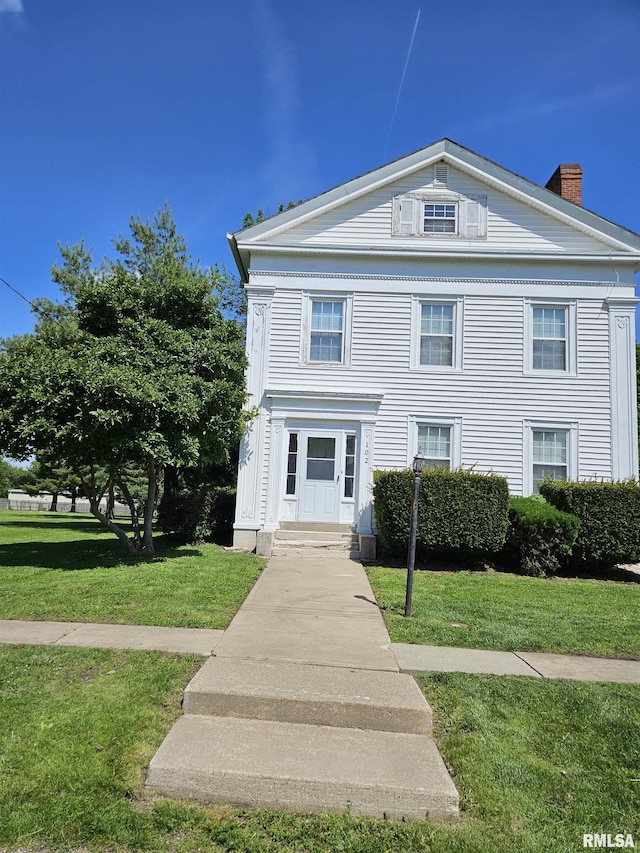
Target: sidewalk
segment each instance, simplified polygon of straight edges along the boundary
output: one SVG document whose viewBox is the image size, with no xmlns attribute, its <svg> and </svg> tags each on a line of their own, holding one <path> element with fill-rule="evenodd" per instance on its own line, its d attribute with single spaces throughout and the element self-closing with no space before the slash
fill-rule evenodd
<svg viewBox="0 0 640 853">
<path fill-rule="evenodd" d="M 355 631 L 348 649 L 342 648 L 335 631 L 336 620 L 355 618 L 354 627 L 370 612 L 372 602 L 345 604 L 341 614 L 316 611 L 311 621 L 312 631 L 300 629 L 305 609 L 298 604 L 296 642 L 294 647 L 288 629 L 278 616 L 287 606 L 284 598 L 271 614 L 262 607 L 252 604 L 250 595 L 238 614 L 233 636 L 225 636 L 227 632 L 218 630 L 69 622 L 39 622 L 19 620 L 0 620 L 0 643 L 47 645 L 165 651 L 169 652 L 265 659 L 272 658 L 313 662 L 320 647 L 322 662 L 337 665 L 372 668 L 372 658 L 362 658 L 363 648 Z M 377 668 L 416 674 L 431 671 L 524 676 L 624 683 L 640 683 L 640 661 L 532 652 L 511 652 L 384 642 L 384 635 L 376 652 Z M 259 626 L 262 633 L 260 643 L 254 643 L 252 629 Z M 275 623 L 267 630 L 269 621 Z"/>
</svg>

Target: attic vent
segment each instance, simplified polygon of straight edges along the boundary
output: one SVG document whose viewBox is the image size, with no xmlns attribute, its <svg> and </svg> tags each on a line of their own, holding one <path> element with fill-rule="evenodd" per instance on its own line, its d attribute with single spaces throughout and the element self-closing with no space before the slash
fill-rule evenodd
<svg viewBox="0 0 640 853">
<path fill-rule="evenodd" d="M 434 168 L 434 186 L 447 186 L 448 180 L 448 166 L 445 164 L 437 164 Z"/>
</svg>

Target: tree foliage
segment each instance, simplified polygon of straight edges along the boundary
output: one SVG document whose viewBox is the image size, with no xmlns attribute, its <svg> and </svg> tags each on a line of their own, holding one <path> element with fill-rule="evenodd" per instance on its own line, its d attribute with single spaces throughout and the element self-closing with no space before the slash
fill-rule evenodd
<svg viewBox="0 0 640 853">
<path fill-rule="evenodd" d="M 37 304 L 38 319 L 34 333 L 3 341 L 0 347 L 0 451 L 20 460 L 39 452 L 78 474 L 94 515 L 114 532 L 130 551 L 153 553 L 152 522 L 157 503 L 159 479 L 164 466 L 196 465 L 201 455 L 224 462 L 239 439 L 248 414 L 242 410 L 245 400 L 243 331 L 238 321 L 225 315 L 224 274 L 217 268 L 205 270 L 190 259 L 184 239 L 177 232 L 171 211 L 165 204 L 150 223 L 132 217 L 129 236 L 114 241 L 118 256 L 95 267 L 84 242 L 60 247 L 62 263 L 53 267 L 52 275 L 65 297 L 58 305 L 42 300 Z M 101 510 L 101 502 L 115 487 L 130 506 L 134 531 L 132 539 Z M 140 523 L 126 471 L 144 471 L 143 519 Z"/>
</svg>

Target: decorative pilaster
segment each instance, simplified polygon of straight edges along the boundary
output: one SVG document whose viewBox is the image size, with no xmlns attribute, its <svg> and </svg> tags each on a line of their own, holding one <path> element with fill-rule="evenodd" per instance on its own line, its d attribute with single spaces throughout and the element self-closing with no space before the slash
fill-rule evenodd
<svg viewBox="0 0 640 853">
<path fill-rule="evenodd" d="M 270 311 L 273 290 L 247 288 L 248 297 L 246 351 L 249 364 L 246 373 L 247 388 L 249 396 L 248 407 L 258 407 L 258 415 L 249 425 L 241 443 L 238 476 L 236 515 L 234 529 L 239 530 L 258 530 L 262 525 L 261 520 L 262 510 L 260 503 L 263 464 L 266 404 L 263 398 L 268 372 Z"/>
<path fill-rule="evenodd" d="M 636 390 L 635 312 L 638 299 L 633 298 L 621 299 L 612 298 L 607 300 L 609 311 L 610 357 L 611 413 L 612 471 L 612 479 L 638 478 L 637 396 Z"/>
<path fill-rule="evenodd" d="M 278 528 L 279 522 L 280 507 L 282 496 L 282 485 L 284 477 L 284 465 L 283 461 L 285 432 L 285 418 L 275 417 L 271 420 L 270 439 L 270 445 L 267 490 L 267 499 L 265 525 L 265 529 L 274 530 Z"/>
<path fill-rule="evenodd" d="M 358 496 L 356 504 L 358 508 L 358 516 L 356 520 L 356 532 L 360 534 L 372 534 L 372 526 L 373 472 L 374 430 L 375 421 L 361 421 L 360 451 L 358 487 Z"/>
</svg>

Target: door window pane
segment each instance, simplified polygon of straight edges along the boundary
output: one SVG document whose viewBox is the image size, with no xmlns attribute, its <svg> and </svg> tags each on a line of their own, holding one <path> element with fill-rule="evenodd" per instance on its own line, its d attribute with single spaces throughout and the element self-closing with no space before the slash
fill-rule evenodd
<svg viewBox="0 0 640 853">
<path fill-rule="evenodd" d="M 315 437 L 309 437 L 307 447 L 307 469 L 306 476 L 308 480 L 318 480 L 329 481 L 334 479 L 335 464 L 335 438 Z"/>
</svg>

